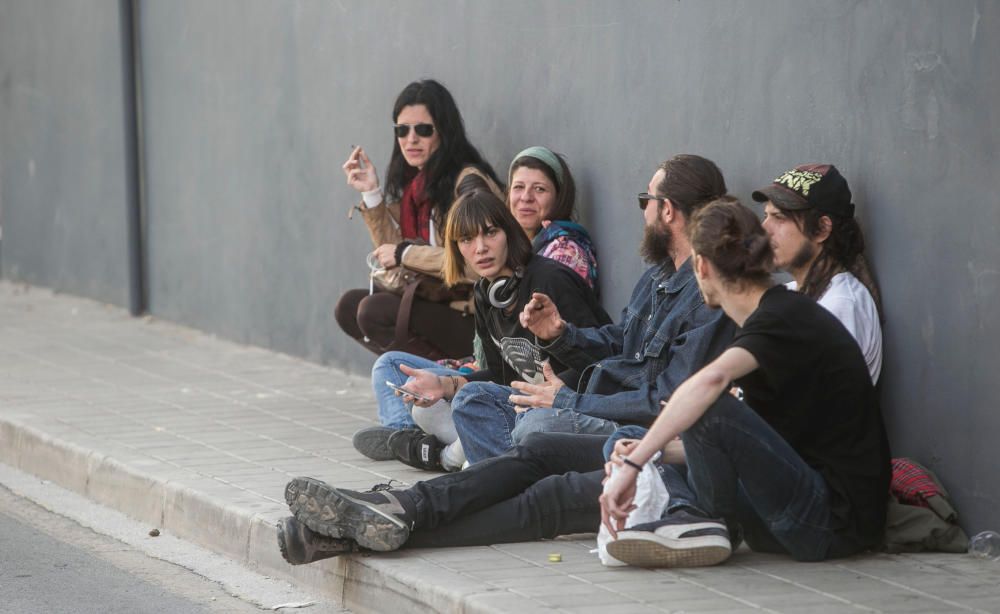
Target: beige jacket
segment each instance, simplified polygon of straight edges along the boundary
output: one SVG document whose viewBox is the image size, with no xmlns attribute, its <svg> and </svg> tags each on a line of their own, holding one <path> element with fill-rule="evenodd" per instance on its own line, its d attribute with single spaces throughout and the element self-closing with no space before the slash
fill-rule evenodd
<svg viewBox="0 0 1000 614">
<path fill-rule="evenodd" d="M 384 203 L 372 208 L 367 208 L 362 201 L 356 208 L 360 211 L 369 231 L 373 243 L 375 247 L 385 244 L 399 244 L 402 240 L 400 225 L 400 203 Z M 410 270 L 443 279 L 444 255 L 444 228 L 435 226 L 436 245 L 412 245 L 405 250 L 402 264 Z M 469 174 L 476 174 L 483 178 L 499 198 L 504 199 L 502 191 L 492 179 L 474 167 L 468 166 L 463 169 L 456 179 L 456 185 Z"/>
</svg>

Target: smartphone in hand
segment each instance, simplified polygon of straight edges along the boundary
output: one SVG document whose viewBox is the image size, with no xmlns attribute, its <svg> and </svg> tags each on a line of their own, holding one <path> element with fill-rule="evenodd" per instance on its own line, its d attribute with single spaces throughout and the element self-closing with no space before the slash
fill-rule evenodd
<svg viewBox="0 0 1000 614">
<path fill-rule="evenodd" d="M 399 386 L 388 380 L 386 380 L 386 385 L 391 389 L 401 394 L 406 395 L 418 400 L 425 401 L 432 401 L 430 398 L 408 390 L 400 386 Z"/>
</svg>

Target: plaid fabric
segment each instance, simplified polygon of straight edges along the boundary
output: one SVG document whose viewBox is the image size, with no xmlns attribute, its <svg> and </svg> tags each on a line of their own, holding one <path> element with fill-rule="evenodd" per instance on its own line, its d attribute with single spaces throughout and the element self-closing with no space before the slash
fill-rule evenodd
<svg viewBox="0 0 1000 614">
<path fill-rule="evenodd" d="M 923 468 L 903 458 L 894 458 L 892 462 L 892 478 L 889 491 L 902 503 L 923 507 L 930 507 L 925 500 L 934 496 L 940 496 L 942 492 L 933 479 Z"/>
</svg>

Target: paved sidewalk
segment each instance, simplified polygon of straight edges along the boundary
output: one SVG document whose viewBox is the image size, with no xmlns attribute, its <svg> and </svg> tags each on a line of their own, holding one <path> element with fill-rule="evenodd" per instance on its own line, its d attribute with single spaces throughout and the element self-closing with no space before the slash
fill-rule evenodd
<svg viewBox="0 0 1000 614">
<path fill-rule="evenodd" d="M 309 474 L 342 486 L 361 488 L 392 479 L 410 482 L 427 475 L 394 462 L 373 462 L 354 452 L 349 440 L 355 429 L 375 423 L 374 401 L 367 381 L 290 357 L 222 341 L 202 333 L 157 320 L 131 318 L 121 309 L 0 281 L 0 461 L 51 480 L 166 531 L 223 553 L 254 568 L 328 594 L 355 611 L 541 612 L 801 612 L 1000 612 L 1000 563 L 984 563 L 963 555 L 870 555 L 827 563 L 803 564 L 742 549 L 721 567 L 674 571 L 603 568 L 590 551 L 593 535 L 545 542 L 347 557 L 293 568 L 283 562 L 275 544 L 274 523 L 288 512 L 281 495 L 290 477 Z M 559 552 L 563 562 L 548 563 L 548 554 Z"/>
</svg>

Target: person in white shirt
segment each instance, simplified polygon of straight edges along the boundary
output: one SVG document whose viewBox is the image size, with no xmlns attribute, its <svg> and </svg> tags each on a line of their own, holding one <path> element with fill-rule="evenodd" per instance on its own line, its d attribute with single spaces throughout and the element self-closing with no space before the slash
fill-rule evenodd
<svg viewBox="0 0 1000 614">
<path fill-rule="evenodd" d="M 763 224 L 775 253 L 775 265 L 791 274 L 794 280 L 786 285 L 811 297 L 836 316 L 858 342 L 867 364 L 873 383 L 878 383 L 882 361 L 882 345 L 880 296 L 864 254 L 865 245 L 862 231 L 855 218 L 851 192 L 846 181 L 834 165 L 826 164 L 805 164 L 785 172 L 768 186 L 753 192 L 753 199 L 764 204 L 765 218 Z"/>
</svg>

